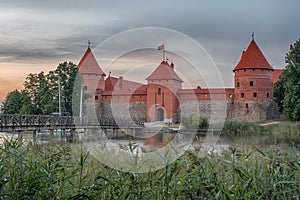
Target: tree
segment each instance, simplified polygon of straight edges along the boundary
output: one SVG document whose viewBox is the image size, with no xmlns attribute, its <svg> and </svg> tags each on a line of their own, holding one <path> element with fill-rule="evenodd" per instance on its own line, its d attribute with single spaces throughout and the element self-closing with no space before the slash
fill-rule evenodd
<svg viewBox="0 0 300 200">
<path fill-rule="evenodd" d="M 22 107 L 22 103 L 21 94 L 18 90 L 14 90 L 14 91 L 8 93 L 3 104 L 3 109 L 2 107 L 3 114 L 15 114 L 20 113 L 20 111 Z"/>
<path fill-rule="evenodd" d="M 22 106 L 20 110 L 20 113 L 23 114 L 35 114 L 35 108 L 32 102 L 29 94 L 24 90 L 22 91 L 21 92 L 21 100 Z"/>
<path fill-rule="evenodd" d="M 274 99 L 277 103 L 281 112 L 290 120 L 296 121 L 300 120 L 300 78 L 299 80 L 300 74 L 300 40 L 298 40 L 292 45 L 290 45 L 290 51 L 286 55 L 285 62 L 287 64 L 274 88 Z"/>
<path fill-rule="evenodd" d="M 34 109 L 29 112 L 36 114 L 43 114 L 42 110 L 43 104 L 46 102 L 42 102 L 42 99 L 45 95 L 47 89 L 46 84 L 46 80 L 44 72 L 42 71 L 41 73 L 35 74 L 30 73 L 26 78 L 25 82 L 24 83 L 24 90 L 30 97 L 32 105 L 33 103 L 32 109 Z"/>
<path fill-rule="evenodd" d="M 73 98 L 79 99 L 78 92 L 74 91 L 74 88 L 77 89 L 76 85 L 81 85 L 82 79 L 75 80 L 77 76 L 80 77 L 78 74 L 78 69 L 76 65 L 71 62 L 65 62 L 59 64 L 55 70 L 49 72 L 48 74 L 44 74 L 44 72 L 40 72 L 39 74 L 29 74 L 26 79 L 24 83 L 24 89 L 30 96 L 31 101 L 33 106 L 31 108 L 34 114 L 43 114 L 48 115 L 54 112 L 59 112 L 58 78 L 60 79 L 61 101 L 61 112 L 68 112 L 72 114 L 72 108 Z"/>
<path fill-rule="evenodd" d="M 195 114 L 194 114 L 187 116 L 183 116 L 182 118 L 182 122 L 181 122 L 183 126 L 184 126 L 188 129 L 207 129 L 209 126 L 208 119 L 204 117 L 199 116 Z"/>
</svg>

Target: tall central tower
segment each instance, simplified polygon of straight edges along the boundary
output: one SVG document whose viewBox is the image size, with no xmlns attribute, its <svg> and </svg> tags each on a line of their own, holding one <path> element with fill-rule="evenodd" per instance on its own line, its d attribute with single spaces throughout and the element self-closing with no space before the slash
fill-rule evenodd
<svg viewBox="0 0 300 200">
<path fill-rule="evenodd" d="M 175 73 L 174 68 L 174 63 L 169 64 L 167 61 L 162 61 L 160 64 L 146 80 L 148 81 L 147 94 L 147 121 L 163 121 L 166 119 L 174 119 L 174 115 L 177 111 L 179 107 L 179 102 L 176 95 L 178 89 L 182 89 L 182 81 L 179 76 Z"/>
</svg>

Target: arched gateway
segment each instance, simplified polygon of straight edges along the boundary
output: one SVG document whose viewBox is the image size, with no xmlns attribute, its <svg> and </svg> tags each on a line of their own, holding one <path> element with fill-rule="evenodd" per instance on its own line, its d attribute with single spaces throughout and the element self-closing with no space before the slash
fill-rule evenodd
<svg viewBox="0 0 300 200">
<path fill-rule="evenodd" d="M 163 108 L 158 108 L 157 110 L 157 114 L 156 121 L 164 121 L 164 112 Z"/>
</svg>

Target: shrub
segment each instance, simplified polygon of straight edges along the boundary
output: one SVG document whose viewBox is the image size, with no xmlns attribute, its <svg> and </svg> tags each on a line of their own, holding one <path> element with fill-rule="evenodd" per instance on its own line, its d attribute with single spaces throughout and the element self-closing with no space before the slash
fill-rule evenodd
<svg viewBox="0 0 300 200">
<path fill-rule="evenodd" d="M 193 114 L 187 117 L 182 117 L 182 125 L 184 126 L 188 129 L 207 129 L 209 126 L 208 119 L 204 117 L 199 116 L 195 114 Z"/>
<path fill-rule="evenodd" d="M 260 133 L 264 132 L 264 128 L 255 123 L 247 122 L 228 121 L 227 121 L 224 124 L 223 129 L 223 133 L 228 134 L 242 134 L 244 135 L 249 134 Z"/>
</svg>

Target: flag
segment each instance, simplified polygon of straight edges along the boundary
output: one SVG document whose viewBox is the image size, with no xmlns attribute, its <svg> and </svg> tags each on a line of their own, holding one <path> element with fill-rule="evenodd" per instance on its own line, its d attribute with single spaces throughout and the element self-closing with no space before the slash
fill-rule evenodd
<svg viewBox="0 0 300 200">
<path fill-rule="evenodd" d="M 163 44 L 159 46 L 158 49 L 159 50 L 164 50 L 164 44 Z"/>
</svg>

